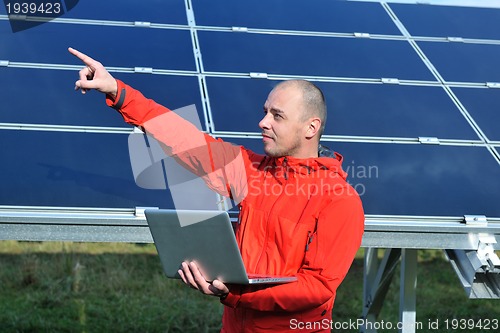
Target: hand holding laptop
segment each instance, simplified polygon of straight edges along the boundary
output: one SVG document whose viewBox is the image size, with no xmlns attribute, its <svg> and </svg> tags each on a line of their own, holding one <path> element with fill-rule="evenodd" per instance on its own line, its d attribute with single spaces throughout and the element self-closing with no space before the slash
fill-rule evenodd
<svg viewBox="0 0 500 333">
<path fill-rule="evenodd" d="M 179 274 L 184 283 L 197 290 L 207 295 L 211 295 L 221 297 L 227 295 L 229 292 L 229 290 L 225 284 L 218 280 L 215 280 L 210 283 L 206 281 L 195 262 L 183 262 L 180 269 L 178 271 Z"/>
<path fill-rule="evenodd" d="M 292 282 L 298 279 L 294 276 L 283 276 L 247 274 L 235 237 L 228 213 L 224 211 L 176 210 L 151 209 L 145 211 L 147 222 L 166 275 L 171 278 L 182 278 L 181 271 L 189 285 L 201 291 L 205 290 L 219 295 L 226 290 L 225 284 L 271 284 Z M 179 264 L 192 262 L 196 263 L 191 270 L 189 265 L 185 266 Z"/>
</svg>

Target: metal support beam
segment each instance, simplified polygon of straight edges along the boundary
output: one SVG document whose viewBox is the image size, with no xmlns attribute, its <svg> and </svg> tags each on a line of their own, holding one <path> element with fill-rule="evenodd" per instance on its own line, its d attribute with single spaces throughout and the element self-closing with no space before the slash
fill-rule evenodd
<svg viewBox="0 0 500 333">
<path fill-rule="evenodd" d="M 364 268 L 363 285 L 364 289 L 363 291 L 364 301 L 364 305 L 371 304 L 371 299 L 369 295 L 371 295 L 372 282 L 376 280 L 379 264 L 380 266 L 380 261 L 378 257 L 379 249 L 377 248 L 367 248 L 365 252 L 364 259 Z M 367 312 L 365 318 L 367 322 L 374 323 L 376 320 L 376 314 L 372 312 Z M 370 332 L 370 330 L 365 330 L 365 332 Z"/>
<path fill-rule="evenodd" d="M 379 250 L 375 248 L 368 248 L 365 257 L 365 266 L 364 289 L 363 298 L 364 304 L 363 311 L 361 316 L 365 324 L 361 327 L 360 332 L 367 333 L 373 333 L 377 332 L 377 325 L 375 321 L 380 312 L 386 295 L 395 272 L 401 253 L 401 249 L 387 249 L 380 264 L 377 255 Z"/>
<path fill-rule="evenodd" d="M 486 234 L 480 234 L 477 250 L 450 249 L 445 251 L 448 257 L 452 266 L 456 273 L 466 293 L 469 298 L 496 299 L 500 298 L 500 260 L 494 250 L 494 246 L 497 242 L 494 235 Z"/>
<path fill-rule="evenodd" d="M 401 255 L 401 264 L 400 287 L 400 315 L 399 322 L 403 326 L 397 330 L 402 333 L 416 333 L 416 296 L 417 274 L 417 250 L 413 249 L 403 249 Z"/>
</svg>

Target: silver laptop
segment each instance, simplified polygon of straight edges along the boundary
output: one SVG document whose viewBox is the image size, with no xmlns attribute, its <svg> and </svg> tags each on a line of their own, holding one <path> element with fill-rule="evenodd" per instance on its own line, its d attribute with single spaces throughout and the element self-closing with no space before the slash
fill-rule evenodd
<svg viewBox="0 0 500 333">
<path fill-rule="evenodd" d="M 144 212 L 166 276 L 172 278 L 180 278 L 178 271 L 183 261 L 194 261 L 199 266 L 200 270 L 207 281 L 219 280 L 224 283 L 243 284 L 272 284 L 292 282 L 298 279 L 293 276 L 277 276 L 247 275 L 236 241 L 228 213 L 224 211 L 172 210 L 149 209 Z"/>
</svg>

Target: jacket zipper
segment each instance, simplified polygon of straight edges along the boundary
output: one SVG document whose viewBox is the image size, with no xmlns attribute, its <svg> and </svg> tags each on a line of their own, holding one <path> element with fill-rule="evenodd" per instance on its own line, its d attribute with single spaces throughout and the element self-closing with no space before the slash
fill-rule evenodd
<svg viewBox="0 0 500 333">
<path fill-rule="evenodd" d="M 314 236 L 311 231 L 308 231 L 307 241 L 305 251 L 308 251 L 309 249 L 310 242 L 311 244 L 313 240 L 313 236 Z"/>
<path fill-rule="evenodd" d="M 274 213 L 274 208 L 278 202 L 279 200 L 280 202 L 284 194 L 282 193 L 281 193 L 274 203 L 270 211 L 271 213 L 267 219 L 266 222 L 266 229 L 264 241 L 262 250 L 256 263 L 256 268 L 255 266 L 254 271 L 257 271 L 257 267 L 258 267 L 263 255 L 265 252 L 267 248 L 268 235 L 269 231 L 269 221 L 271 218 L 271 214 Z M 285 180 L 288 180 L 287 171 L 286 169 L 287 165 L 287 157 L 285 157 L 284 160 L 283 166 L 285 167 L 284 172 L 284 176 Z"/>
<path fill-rule="evenodd" d="M 285 180 L 288 180 L 287 169 L 287 156 L 286 158 L 285 156 L 283 165 L 284 167 L 284 176 Z"/>
</svg>

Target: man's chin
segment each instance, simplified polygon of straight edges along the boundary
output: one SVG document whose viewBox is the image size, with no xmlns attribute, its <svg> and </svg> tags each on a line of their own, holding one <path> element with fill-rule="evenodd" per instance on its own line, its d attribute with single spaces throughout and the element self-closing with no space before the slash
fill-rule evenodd
<svg viewBox="0 0 500 333">
<path fill-rule="evenodd" d="M 266 155 L 270 157 L 277 158 L 284 156 L 286 156 L 285 155 L 278 151 L 264 147 L 264 151 Z"/>
</svg>

